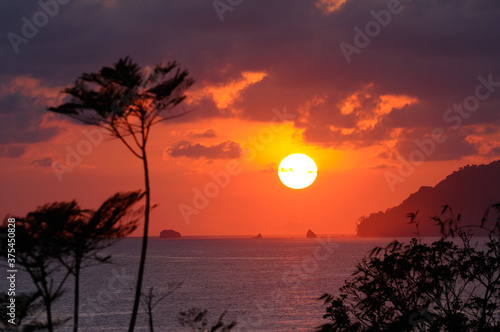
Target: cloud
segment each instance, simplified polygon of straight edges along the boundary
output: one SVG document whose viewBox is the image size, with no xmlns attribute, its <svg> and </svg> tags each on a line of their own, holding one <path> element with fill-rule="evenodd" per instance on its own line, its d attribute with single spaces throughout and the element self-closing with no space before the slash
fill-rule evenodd
<svg viewBox="0 0 500 332">
<path fill-rule="evenodd" d="M 205 172 L 205 170 L 201 167 L 197 167 L 199 168 L 193 168 L 185 171 L 184 174 L 201 174 Z"/>
<path fill-rule="evenodd" d="M 490 156 L 498 158 L 500 155 L 500 146 L 498 147 L 492 148 L 488 154 L 488 156 Z"/>
<path fill-rule="evenodd" d="M 165 150 L 166 155 L 174 158 L 185 157 L 192 159 L 206 158 L 207 159 L 238 159 L 242 153 L 242 148 L 238 143 L 228 140 L 217 144 L 207 145 L 199 143 L 192 143 L 188 141 L 180 141 Z"/>
<path fill-rule="evenodd" d="M 330 112 L 324 112 L 324 106 L 331 103 L 328 97 L 314 99 L 298 110 L 301 114 L 299 121 L 299 125 L 305 128 L 302 136 L 309 142 L 316 143 L 328 146 L 351 148 L 357 148 L 372 145 L 393 139 L 396 128 L 392 128 L 385 125 L 385 120 L 393 111 L 403 109 L 418 102 L 416 98 L 405 95 L 378 95 L 372 91 L 373 84 L 369 84 L 361 90 L 351 94 L 340 100 Z"/>
<path fill-rule="evenodd" d="M 31 166 L 39 168 L 50 168 L 52 165 L 54 161 L 51 157 L 43 157 L 45 158 L 38 159 L 33 161 L 28 164 L 28 166 Z"/>
<path fill-rule="evenodd" d="M 200 100 L 206 98 L 210 98 L 214 101 L 217 108 L 220 109 L 226 109 L 233 105 L 235 101 L 239 99 L 244 90 L 251 85 L 260 82 L 267 76 L 267 72 L 242 72 L 240 77 L 221 84 L 208 84 L 200 89 L 188 92 L 189 100 L 188 98 L 188 103 L 199 103 Z M 237 112 L 234 109 L 233 112 Z"/>
<path fill-rule="evenodd" d="M 44 86 L 40 80 L 25 76 L 19 76 L 0 84 L 0 116 L 3 118 L 0 122 L 0 144 L 27 144 L 48 141 L 64 130 L 50 122 L 50 119 L 55 117 L 46 111 L 46 106 L 62 100 L 57 88 L 51 88 Z"/>
<path fill-rule="evenodd" d="M 316 5 L 316 7 L 322 10 L 326 13 L 331 13 L 339 9 L 339 7 L 347 1 L 348 0 L 317 0 Z"/>
<path fill-rule="evenodd" d="M 372 169 L 386 169 L 391 167 L 390 165 L 386 164 L 379 164 L 377 165 L 372 167 Z"/>
<path fill-rule="evenodd" d="M 478 153 L 475 143 L 467 139 L 467 135 L 458 131 L 447 132 L 445 140 L 443 136 L 443 142 L 434 140 L 427 130 L 423 128 L 418 128 L 410 131 L 398 139 L 394 147 L 390 150 L 397 153 L 406 159 L 410 158 L 412 153 L 416 154 L 417 153 L 424 156 L 426 161 L 458 160 L 468 156 L 474 155 Z"/>
<path fill-rule="evenodd" d="M 384 146 L 396 139 L 408 140 L 406 128 L 420 127 L 422 133 L 431 133 L 433 128 L 446 126 L 442 119 L 443 112 L 474 92 L 478 76 L 492 74 L 495 81 L 500 81 L 500 71 L 497 66 L 500 43 L 495 42 L 500 28 L 500 2 L 494 0 L 426 1 L 401 1 L 402 13 L 392 16 L 389 24 L 384 28 L 353 56 L 349 65 L 338 44 L 343 42 L 354 44 L 355 26 L 364 31 L 367 23 L 375 20 L 372 13 L 387 10 L 387 1 L 319 0 L 310 2 L 301 0 L 251 1 L 224 13 L 225 21 L 221 22 L 210 1 L 101 1 L 73 2 L 61 7 L 59 14 L 50 20 L 28 44 L 20 46 L 20 53 L 15 55 L 6 37 L 0 52 L 3 64 L 0 82 L 8 82 L 15 76 L 30 76 L 52 87 L 68 85 L 84 72 L 92 72 L 128 54 L 141 65 L 152 65 L 165 60 L 178 60 L 196 81 L 188 94 L 198 110 L 173 121 L 186 122 L 219 117 L 240 117 L 250 121 L 268 121 L 273 118 L 272 108 L 285 106 L 294 114 L 301 112 L 294 125 L 303 130 L 306 143 L 355 149 L 366 146 Z M 16 128 L 0 138 L 0 143 L 47 140 L 58 133 L 39 128 L 39 116 L 33 116 L 34 108 L 43 113 L 43 108 L 28 98 L 7 103 L 23 114 L 20 118 L 9 118 L 3 129 Z M 0 30 L 21 33 L 21 18 L 41 9 L 36 3 L 14 2 L 0 2 L 0 11 L 10 13 L 0 24 Z M 464 124 L 500 124 L 500 91 L 495 91 Z M 418 101 L 398 107 L 391 101 L 392 109 L 377 108 L 384 96 L 407 97 Z M 463 144 L 463 135 L 450 135 L 450 143 Z M 89 49 L 89 41 L 102 47 Z"/>
<path fill-rule="evenodd" d="M 188 131 L 186 135 L 193 138 L 216 138 L 217 136 L 216 129 L 214 128 L 208 128 L 210 129 L 202 130 L 194 130 Z"/>
<path fill-rule="evenodd" d="M 276 163 L 268 163 L 267 165 L 266 163 L 266 168 L 262 169 L 261 172 L 266 173 L 273 173 L 278 172 L 278 164 Z"/>
<path fill-rule="evenodd" d="M 22 156 L 26 153 L 27 149 L 26 146 L 22 145 L 0 145 L 0 157 L 17 158 Z"/>
</svg>

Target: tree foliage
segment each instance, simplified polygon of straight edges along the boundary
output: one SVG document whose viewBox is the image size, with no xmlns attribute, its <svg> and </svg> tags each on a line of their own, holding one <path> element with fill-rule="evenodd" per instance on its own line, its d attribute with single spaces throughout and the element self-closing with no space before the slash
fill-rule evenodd
<svg viewBox="0 0 500 332">
<path fill-rule="evenodd" d="M 42 331 L 48 329 L 47 323 L 40 321 L 37 313 L 41 310 L 42 304 L 39 300 L 40 296 L 40 292 L 35 292 L 33 293 L 20 293 L 14 298 L 16 299 L 15 306 L 15 315 L 14 326 L 9 322 L 10 316 L 8 316 L 9 310 L 8 306 L 10 303 L 10 298 L 7 293 L 0 293 L 0 321 L 3 326 L 0 331 L 4 332 L 11 331 L 21 332 Z"/>
<path fill-rule="evenodd" d="M 154 332 L 153 311 L 158 304 L 165 299 L 181 286 L 183 282 L 168 282 L 166 286 L 167 290 L 163 293 L 158 296 L 154 291 L 154 286 L 150 286 L 147 293 L 143 293 L 141 298 L 143 306 L 148 314 L 148 320 L 149 328 L 150 332 Z"/>
<path fill-rule="evenodd" d="M 70 97 L 69 101 L 57 107 L 49 107 L 50 111 L 69 116 L 85 124 L 98 126 L 107 130 L 114 136 L 122 140 L 135 156 L 143 159 L 145 145 L 149 135 L 150 127 L 156 123 L 184 115 L 186 112 L 174 113 L 173 108 L 185 99 L 184 91 L 194 83 L 186 70 L 181 70 L 178 63 L 174 61 L 156 65 L 153 69 L 148 72 L 142 70 L 140 66 L 132 61 L 129 57 L 122 58 L 112 67 L 104 67 L 96 73 L 85 73 L 77 79 L 74 85 L 63 90 Z M 132 141 L 127 141 L 128 137 Z"/>
<path fill-rule="evenodd" d="M 53 331 L 55 326 L 59 325 L 64 322 L 53 318 L 52 306 L 54 302 L 64 294 L 64 285 L 69 276 L 73 275 L 75 279 L 74 294 L 74 331 L 78 328 L 79 278 L 81 269 L 87 266 L 108 261 L 111 256 L 99 256 L 99 252 L 113 244 L 119 239 L 129 234 L 137 227 L 138 215 L 142 209 L 134 207 L 142 198 L 145 193 L 138 191 L 133 192 L 117 193 L 104 202 L 97 210 L 84 210 L 79 207 L 76 201 L 50 203 L 39 207 L 34 211 L 29 213 L 24 217 L 16 217 L 16 252 L 17 264 L 24 268 L 30 277 L 37 291 L 34 296 L 25 296 L 24 302 L 20 302 L 20 308 L 24 308 L 27 312 L 36 307 L 36 300 L 40 297 L 45 308 L 46 314 L 46 323 L 29 324 L 33 326 L 45 326 L 48 331 Z M 2 243 L 1 250 L 4 255 L 7 248 L 7 243 Z M 26 302 L 25 306 L 21 305 Z"/>
<path fill-rule="evenodd" d="M 483 216 L 481 227 L 488 229 L 489 237 L 481 244 L 472 242 L 471 226 L 462 225 L 459 213 L 456 217 L 448 206 L 444 206 L 441 215 L 431 218 L 441 229 L 442 237 L 428 245 L 419 238 L 412 239 L 410 243 L 404 244 L 394 240 L 386 248 L 375 247 L 370 255 L 357 264 L 355 272 L 339 291 L 340 295 L 336 296 L 325 294 L 320 298 L 327 304 L 326 313 L 323 317 L 331 322 L 318 328 L 318 331 L 497 331 L 500 327 L 500 243 L 499 239 L 500 221 L 499 215 L 500 204 L 496 204 L 491 207 L 496 215 L 492 221 L 490 210 Z M 409 214 L 412 223 L 417 223 L 416 214 Z"/>
<path fill-rule="evenodd" d="M 227 324 L 222 321 L 224 317 L 226 312 L 223 312 L 219 317 L 217 322 L 210 327 L 207 316 L 207 310 L 202 310 L 198 308 L 192 308 L 185 312 L 180 312 L 178 316 L 178 321 L 186 330 L 188 329 L 194 332 L 218 332 L 216 331 L 224 332 L 231 331 L 235 327 L 237 323 L 233 321 L 232 323 Z"/>
<path fill-rule="evenodd" d="M 68 87 L 62 91 L 70 97 L 69 101 L 56 107 L 50 107 L 49 111 L 66 115 L 88 125 L 94 125 L 105 129 L 113 136 L 121 140 L 131 153 L 143 162 L 146 202 L 144 212 L 144 225 L 142 245 L 134 301 L 129 328 L 130 332 L 134 331 L 141 295 L 142 283 L 145 266 L 147 248 L 151 197 L 149 178 L 149 171 L 146 148 L 151 126 L 162 121 L 175 118 L 183 115 L 188 112 L 173 113 L 173 109 L 185 99 L 184 91 L 194 83 L 193 79 L 189 78 L 187 70 L 181 70 L 178 63 L 174 61 L 156 65 L 153 70 L 143 70 L 127 56 L 115 63 L 113 67 L 105 67 L 94 73 L 85 73 L 77 79 L 73 87 Z"/>
</svg>

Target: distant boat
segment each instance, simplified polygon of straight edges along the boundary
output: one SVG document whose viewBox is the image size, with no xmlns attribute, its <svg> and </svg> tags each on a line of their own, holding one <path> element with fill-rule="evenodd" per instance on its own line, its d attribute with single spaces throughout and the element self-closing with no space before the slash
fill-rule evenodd
<svg viewBox="0 0 500 332">
<path fill-rule="evenodd" d="M 262 238 L 262 234 L 260 232 L 258 235 L 253 238 L 261 239 Z"/>
<path fill-rule="evenodd" d="M 169 239 L 177 238 L 181 238 L 181 234 L 180 233 L 173 230 L 164 230 L 160 232 L 160 238 L 171 238 Z"/>
<path fill-rule="evenodd" d="M 307 238 L 317 238 L 317 236 L 313 231 L 309 229 L 307 232 L 306 237 Z"/>
</svg>

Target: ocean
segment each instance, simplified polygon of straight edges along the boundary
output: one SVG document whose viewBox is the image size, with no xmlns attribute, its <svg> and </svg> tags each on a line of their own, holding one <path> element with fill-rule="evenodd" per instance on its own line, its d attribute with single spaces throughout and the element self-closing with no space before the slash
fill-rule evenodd
<svg viewBox="0 0 500 332">
<path fill-rule="evenodd" d="M 363 239 L 348 237 L 321 237 L 316 239 L 296 238 L 216 238 L 150 239 L 143 286 L 144 294 L 152 286 L 156 300 L 177 286 L 172 293 L 156 304 L 153 310 L 154 331 L 194 331 L 189 327 L 182 327 L 178 321 L 179 312 L 186 312 L 192 308 L 207 309 L 208 328 L 216 323 L 220 315 L 226 311 L 223 322 L 237 321 L 234 331 L 312 331 L 318 326 L 326 322 L 322 317 L 325 312 L 325 305 L 318 299 L 324 292 L 335 294 L 355 269 L 355 264 L 376 245 L 385 245 L 392 239 Z M 140 252 L 141 238 L 125 238 L 102 253 L 112 255 L 111 263 L 87 267 L 82 272 L 80 294 L 80 331 L 127 331 L 132 306 Z M 54 305 L 55 316 L 62 319 L 72 317 L 73 303 L 73 282 L 71 276 L 65 287 L 67 292 Z M 142 303 L 136 326 L 136 331 L 149 331 L 148 316 Z M 22 272 L 18 279 L 18 289 L 32 289 L 31 282 Z M 56 329 L 58 331 L 71 331 L 72 320 Z"/>
</svg>

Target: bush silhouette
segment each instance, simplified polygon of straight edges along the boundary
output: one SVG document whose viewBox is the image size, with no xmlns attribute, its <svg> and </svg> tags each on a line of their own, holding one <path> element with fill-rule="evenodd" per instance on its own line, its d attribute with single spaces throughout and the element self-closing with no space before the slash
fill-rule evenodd
<svg viewBox="0 0 500 332">
<path fill-rule="evenodd" d="M 416 238 L 406 245 L 394 240 L 385 248 L 375 247 L 370 255 L 357 264 L 355 272 L 350 280 L 345 282 L 338 297 L 326 293 L 320 298 L 327 304 L 326 313 L 323 317 L 331 322 L 318 327 L 318 331 L 482 331 L 500 331 L 500 263 L 499 218 L 500 204 L 496 204 L 492 207 L 496 218 L 493 228 L 487 229 L 489 234 L 482 249 L 478 243 L 472 243 L 471 226 L 461 226 L 460 215 L 454 216 L 450 208 L 445 206 L 440 216 L 433 217 L 434 222 L 440 226 L 442 236 L 439 240 L 429 244 L 423 243 L 422 239 Z M 480 223 L 483 229 L 490 214 L 487 212 Z M 412 223 L 418 224 L 415 214 L 409 214 Z"/>
</svg>

